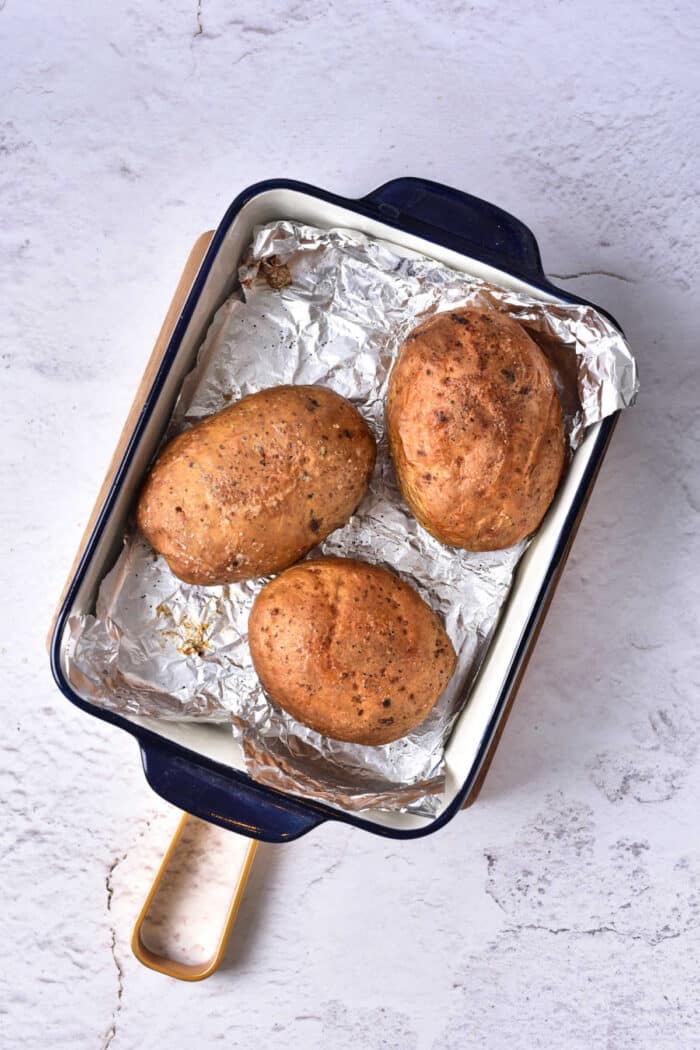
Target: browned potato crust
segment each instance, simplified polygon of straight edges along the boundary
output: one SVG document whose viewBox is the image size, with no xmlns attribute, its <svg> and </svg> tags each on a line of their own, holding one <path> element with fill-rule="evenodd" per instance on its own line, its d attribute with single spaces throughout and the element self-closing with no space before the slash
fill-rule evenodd
<svg viewBox="0 0 700 1050">
<path fill-rule="evenodd" d="M 353 405 L 334 391 L 314 386 L 277 386 L 246 397 L 173 439 L 160 454 L 142 489 L 137 506 L 137 523 L 154 549 L 164 556 L 173 572 L 185 582 L 203 585 L 224 584 L 278 572 L 304 556 L 311 548 L 348 520 L 364 493 L 375 464 L 376 446 L 369 428 Z"/>
<path fill-rule="evenodd" d="M 256 671 L 269 697 L 293 716 L 321 734 L 344 741 L 377 746 L 401 738 L 426 717 L 449 682 L 456 660 L 453 647 L 438 617 L 410 586 L 388 570 L 352 559 L 324 558 L 308 560 L 290 569 L 266 585 L 256 598 L 249 620 L 249 645 Z"/>
<path fill-rule="evenodd" d="M 507 548 L 532 533 L 540 523 L 556 491 L 565 461 L 565 441 L 561 410 L 549 363 L 541 350 L 514 319 L 495 311 L 466 308 L 436 315 L 413 330 L 403 344 L 391 374 L 387 402 L 387 425 L 390 447 L 400 488 L 415 517 L 432 535 L 447 545 L 477 551 Z"/>
</svg>

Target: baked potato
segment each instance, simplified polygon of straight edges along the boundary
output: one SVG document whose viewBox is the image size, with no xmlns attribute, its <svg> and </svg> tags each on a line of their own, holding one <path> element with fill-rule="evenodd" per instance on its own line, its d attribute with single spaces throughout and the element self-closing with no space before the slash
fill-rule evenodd
<svg viewBox="0 0 700 1050">
<path fill-rule="evenodd" d="M 268 696 L 296 719 L 322 734 L 343 741 L 369 745 L 385 744 L 403 736 L 425 719 L 451 678 L 456 662 L 454 649 L 438 617 L 411 587 L 388 570 L 350 558 L 312 558 L 287 570 L 266 585 L 256 597 L 249 619 L 249 645 L 255 669 Z"/>
<path fill-rule="evenodd" d="M 335 529 L 345 524 L 362 498 L 375 464 L 376 444 L 367 424 L 349 401 L 334 392 L 319 386 L 281 386 L 264 389 L 201 421 L 169 442 L 159 455 L 139 495 L 136 522 L 155 550 L 164 556 L 173 572 L 185 582 L 203 585 L 225 584 L 279 572 L 299 559 Z"/>
<path fill-rule="evenodd" d="M 414 329 L 402 345 L 390 376 L 386 410 L 388 438 L 399 487 L 416 519 L 445 545 L 477 551 L 508 548 L 537 529 L 554 496 L 565 463 L 565 439 L 561 408 L 548 359 L 516 320 L 492 310 L 466 308 L 437 314 Z"/>
</svg>

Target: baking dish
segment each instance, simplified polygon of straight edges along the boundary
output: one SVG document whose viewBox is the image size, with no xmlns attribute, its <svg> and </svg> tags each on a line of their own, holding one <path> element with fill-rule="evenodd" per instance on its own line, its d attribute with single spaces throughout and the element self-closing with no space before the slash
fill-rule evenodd
<svg viewBox="0 0 700 1050">
<path fill-rule="evenodd" d="M 244 772 L 241 753 L 227 728 L 189 723 L 171 723 L 116 714 L 88 702 L 68 679 L 65 664 L 68 619 L 72 613 L 91 611 L 99 584 L 119 552 L 125 522 L 137 489 L 163 433 L 183 379 L 188 372 L 215 311 L 235 288 L 238 263 L 257 225 L 284 217 L 320 227 L 349 227 L 434 258 L 451 267 L 547 301 L 585 302 L 552 286 L 544 275 L 535 238 L 523 223 L 490 204 L 453 189 L 418 179 L 394 180 L 360 200 L 348 200 L 301 183 L 280 179 L 251 186 L 233 202 L 213 237 L 175 325 L 58 614 L 50 646 L 53 673 L 62 692 L 79 707 L 132 733 L 139 740 L 146 776 L 153 789 L 182 810 L 255 838 L 271 841 L 291 841 L 327 819 L 341 820 L 373 832 L 398 838 L 418 837 L 438 829 L 465 803 L 473 801 L 505 719 L 617 419 L 616 414 L 591 427 L 576 452 L 562 486 L 544 522 L 517 569 L 514 585 L 467 703 L 446 746 L 447 781 L 440 812 L 432 819 L 409 814 L 366 811 L 360 815 L 272 790 L 255 782 Z"/>
</svg>

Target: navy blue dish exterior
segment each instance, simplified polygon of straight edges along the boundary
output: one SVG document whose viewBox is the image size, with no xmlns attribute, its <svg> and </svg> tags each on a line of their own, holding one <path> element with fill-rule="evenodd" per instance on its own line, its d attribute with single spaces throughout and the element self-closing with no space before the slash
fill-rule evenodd
<svg viewBox="0 0 700 1050">
<path fill-rule="evenodd" d="M 130 463 L 185 332 L 213 262 L 227 232 L 241 208 L 254 197 L 270 190 L 287 189 L 325 201 L 483 262 L 570 302 L 588 302 L 552 285 L 545 277 L 535 236 L 522 222 L 494 205 L 460 191 L 418 178 L 401 178 L 387 183 L 360 200 L 347 199 L 294 180 L 269 180 L 252 185 L 234 200 L 216 231 L 176 325 L 121 462 L 59 612 L 50 645 L 51 668 L 58 687 L 71 702 L 84 711 L 129 732 L 139 741 L 146 780 L 159 795 L 183 810 L 221 826 L 264 841 L 289 842 L 327 820 L 341 821 L 386 837 L 403 839 L 420 837 L 438 830 L 456 814 L 472 791 L 494 735 L 531 648 L 541 618 L 610 440 L 618 413 L 603 421 L 575 502 L 571 508 L 553 558 L 517 651 L 513 654 L 507 679 L 481 743 L 477 763 L 455 798 L 436 820 L 418 829 L 391 829 L 313 801 L 290 796 L 256 783 L 247 774 L 217 763 L 77 696 L 61 669 L 60 646 L 65 624 L 75 596 L 101 536 Z"/>
</svg>

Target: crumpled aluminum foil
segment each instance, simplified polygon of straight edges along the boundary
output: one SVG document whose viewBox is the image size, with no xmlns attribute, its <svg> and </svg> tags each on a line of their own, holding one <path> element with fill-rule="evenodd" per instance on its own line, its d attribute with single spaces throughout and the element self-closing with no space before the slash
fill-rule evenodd
<svg viewBox="0 0 700 1050">
<path fill-rule="evenodd" d="M 183 387 L 168 432 L 169 436 L 254 391 L 279 383 L 324 384 L 350 399 L 364 415 L 378 439 L 377 468 L 365 498 L 348 524 L 327 538 L 314 553 L 356 556 L 397 570 L 442 617 L 459 658 L 451 683 L 426 721 L 402 740 L 379 747 L 353 745 L 322 737 L 272 705 L 261 689 L 250 660 L 246 630 L 251 603 L 265 580 L 206 589 L 182 583 L 132 528 L 120 558 L 102 583 L 94 614 L 72 618 L 69 671 L 76 686 L 95 702 L 122 712 L 170 719 L 228 721 L 241 742 L 248 771 L 259 782 L 354 810 L 382 808 L 434 815 L 444 783 L 444 745 L 455 718 L 464 705 L 526 542 L 500 552 L 475 554 L 444 547 L 421 528 L 408 511 L 397 489 L 385 436 L 384 403 L 389 372 L 400 342 L 426 315 L 471 303 L 506 311 L 523 323 L 552 361 L 573 450 L 587 426 L 634 402 L 637 389 L 636 365 L 621 334 L 592 307 L 545 303 L 454 271 L 429 259 L 348 230 L 324 231 L 282 220 L 259 229 L 239 275 L 242 288 L 219 309 Z"/>
</svg>

